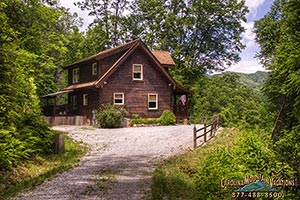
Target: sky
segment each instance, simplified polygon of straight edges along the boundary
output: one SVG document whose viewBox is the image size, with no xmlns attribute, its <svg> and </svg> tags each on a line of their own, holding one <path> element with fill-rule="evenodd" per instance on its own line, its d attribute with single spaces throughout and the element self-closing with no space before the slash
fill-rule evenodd
<svg viewBox="0 0 300 200">
<path fill-rule="evenodd" d="M 227 71 L 232 71 L 246 73 L 254 73 L 257 71 L 263 71 L 265 70 L 259 62 L 255 56 L 259 50 L 259 45 L 255 41 L 255 35 L 253 32 L 254 21 L 259 19 L 263 17 L 270 9 L 270 7 L 274 0 L 246 0 L 246 4 L 249 8 L 249 12 L 246 17 L 248 22 L 242 24 L 246 29 L 245 33 L 242 34 L 242 40 L 246 47 L 240 55 L 241 61 L 227 69 Z M 92 23 L 93 18 L 88 16 L 88 11 L 82 11 L 77 7 L 73 3 L 79 0 L 59 0 L 62 6 L 69 8 L 71 12 L 77 12 L 80 17 L 83 18 L 84 22 L 83 30 L 87 28 L 88 24 Z"/>
<path fill-rule="evenodd" d="M 242 34 L 243 42 L 246 46 L 246 47 L 242 52 L 240 56 L 242 60 L 238 63 L 229 68 L 228 71 L 232 71 L 246 73 L 254 73 L 257 71 L 263 71 L 265 70 L 256 58 L 254 58 L 257 53 L 260 49 L 258 44 L 255 41 L 255 33 L 253 33 L 253 31 L 254 21 L 259 19 L 263 17 L 270 9 L 270 7 L 273 2 L 273 0 L 246 0 L 246 4 L 249 8 L 249 12 L 246 17 L 247 18 L 247 22 L 242 24 L 246 29 L 245 33 Z"/>
</svg>

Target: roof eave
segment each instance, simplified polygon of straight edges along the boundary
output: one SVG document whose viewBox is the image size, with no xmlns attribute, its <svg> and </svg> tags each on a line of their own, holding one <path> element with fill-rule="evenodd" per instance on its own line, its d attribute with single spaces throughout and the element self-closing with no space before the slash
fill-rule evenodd
<svg viewBox="0 0 300 200">
<path fill-rule="evenodd" d="M 107 49 L 98 53 L 83 59 L 79 61 L 63 67 L 61 68 L 66 69 L 70 68 L 75 67 L 81 64 L 93 61 L 97 61 L 108 57 L 114 54 L 119 53 L 123 51 L 125 51 L 131 48 L 132 45 L 137 42 L 141 40 L 139 39 L 135 39 L 137 40 L 134 40 L 125 44 L 115 47 L 116 48 Z"/>
</svg>

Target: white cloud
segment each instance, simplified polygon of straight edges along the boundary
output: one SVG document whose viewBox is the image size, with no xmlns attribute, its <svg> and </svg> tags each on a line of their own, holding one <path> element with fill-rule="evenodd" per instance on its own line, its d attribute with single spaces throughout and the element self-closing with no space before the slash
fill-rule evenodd
<svg viewBox="0 0 300 200">
<path fill-rule="evenodd" d="M 256 17 L 258 7 L 262 5 L 266 0 L 246 0 L 245 4 L 249 9 L 248 18 L 255 18 L 255 15 Z"/>
<path fill-rule="evenodd" d="M 257 46 L 255 42 L 255 33 L 253 31 L 254 26 L 254 22 L 246 22 L 248 23 L 242 22 L 242 26 L 246 29 L 244 33 L 242 33 L 243 41 L 243 42 L 248 48 L 251 47 Z"/>
<path fill-rule="evenodd" d="M 257 71 L 265 71 L 261 64 L 259 64 L 257 60 L 253 58 L 254 59 L 247 60 L 243 60 L 239 62 L 240 63 L 234 65 L 226 70 L 227 71 L 231 71 L 245 73 L 255 73 Z"/>
<path fill-rule="evenodd" d="M 84 10 L 83 12 L 81 9 L 74 5 L 75 2 L 78 2 L 78 0 L 59 0 L 59 2 L 62 6 L 66 8 L 70 8 L 70 12 L 74 13 L 75 12 L 77 13 L 79 17 L 83 18 L 83 27 L 81 27 L 82 32 L 83 31 L 87 29 L 88 25 L 92 23 L 94 19 L 94 17 L 90 16 L 88 16 L 88 11 Z"/>
<path fill-rule="evenodd" d="M 244 33 L 242 33 L 242 41 L 246 46 L 246 48 L 241 55 L 241 61 L 238 63 L 230 67 L 227 71 L 232 71 L 246 73 L 254 73 L 257 71 L 265 71 L 265 70 L 259 62 L 254 58 L 255 52 L 259 51 L 259 49 L 258 45 L 255 41 L 255 33 L 253 32 L 254 28 L 254 20 L 256 19 L 258 8 L 267 0 L 246 0 L 246 6 L 249 8 L 249 12 L 246 17 L 247 17 L 248 22 L 242 22 L 242 26 L 246 29 Z"/>
</svg>

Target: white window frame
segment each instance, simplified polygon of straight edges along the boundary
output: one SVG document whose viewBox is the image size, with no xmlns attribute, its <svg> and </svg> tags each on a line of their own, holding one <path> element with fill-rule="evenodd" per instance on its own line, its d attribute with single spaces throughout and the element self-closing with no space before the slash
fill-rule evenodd
<svg viewBox="0 0 300 200">
<path fill-rule="evenodd" d="M 79 68 L 76 68 L 72 69 L 72 83 L 78 83 L 79 81 Z"/>
<path fill-rule="evenodd" d="M 133 64 L 132 69 L 132 76 L 133 80 L 140 80 L 138 81 L 143 80 L 143 65 L 141 64 Z M 141 77 L 139 78 L 135 78 L 134 74 L 135 76 L 135 73 L 140 73 L 141 75 Z M 135 71 L 135 66 L 140 66 L 141 68 L 141 70 L 139 71 Z"/>
<path fill-rule="evenodd" d="M 154 93 L 149 93 L 148 96 L 148 110 L 158 110 L 158 94 Z M 150 107 L 150 102 L 155 102 L 156 104 L 156 106 L 154 107 Z M 156 101 L 150 100 L 150 96 L 155 96 L 156 97 L 155 100 Z"/>
<path fill-rule="evenodd" d="M 77 104 L 77 95 L 71 95 L 71 104 L 72 106 L 76 106 Z"/>
<path fill-rule="evenodd" d="M 83 106 L 87 106 L 88 104 L 88 94 L 83 94 Z"/>
<path fill-rule="evenodd" d="M 93 76 L 97 75 L 97 70 L 98 72 L 97 67 L 97 62 L 93 62 L 95 63 L 92 63 L 92 74 Z"/>
<path fill-rule="evenodd" d="M 114 93 L 113 96 L 113 101 L 114 105 L 124 105 L 124 93 Z M 122 98 L 117 98 L 116 99 L 116 95 L 122 95 Z M 116 100 L 120 100 L 120 99 L 123 101 L 120 103 L 116 103 Z"/>
</svg>

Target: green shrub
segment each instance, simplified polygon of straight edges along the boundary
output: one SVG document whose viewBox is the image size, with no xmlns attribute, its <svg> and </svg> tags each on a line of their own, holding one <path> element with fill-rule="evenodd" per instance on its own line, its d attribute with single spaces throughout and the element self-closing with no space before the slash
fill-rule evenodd
<svg viewBox="0 0 300 200">
<path fill-rule="evenodd" d="M 189 151 L 185 154 L 174 157 L 166 161 L 157 167 L 153 174 L 153 178 L 151 196 L 155 199 L 159 200 L 168 199 L 184 199 L 188 200 L 199 199 L 232 199 L 231 193 L 240 187 L 230 186 L 222 187 L 220 183 L 222 179 L 227 180 L 244 180 L 244 176 L 254 176 L 260 174 L 267 178 L 277 178 L 290 179 L 290 177 L 295 177 L 295 173 L 293 172 L 291 167 L 277 159 L 277 155 L 268 148 L 269 142 L 267 137 L 262 137 L 261 129 L 239 131 L 236 129 L 225 129 L 223 133 L 219 135 L 204 146 L 193 151 Z M 286 199 L 296 199 L 291 196 Z"/>
<path fill-rule="evenodd" d="M 147 119 L 141 118 L 139 119 L 132 119 L 130 122 L 130 124 L 131 126 L 135 124 L 159 124 L 160 122 L 160 120 L 158 119 Z"/>
<path fill-rule="evenodd" d="M 107 105 L 103 105 L 99 110 L 96 116 L 97 116 L 98 123 L 100 127 L 105 128 L 116 128 L 120 127 L 122 122 L 124 118 L 127 114 L 126 110 L 124 108 L 115 106 L 114 105 L 106 104 Z"/>
<path fill-rule="evenodd" d="M 132 114 L 132 119 L 140 119 L 140 115 L 138 114 Z"/>
<path fill-rule="evenodd" d="M 176 122 L 176 118 L 172 111 L 168 110 L 164 110 L 160 118 L 155 119 L 151 119 L 139 118 L 139 116 L 138 114 L 134 114 L 132 115 L 132 119 L 130 123 L 131 126 L 135 124 L 153 124 L 170 125 L 174 125 Z"/>
<path fill-rule="evenodd" d="M 169 110 L 164 110 L 160 118 L 159 119 L 160 123 L 163 125 L 174 125 L 176 122 L 176 118 L 173 112 Z"/>
<path fill-rule="evenodd" d="M 51 153 L 52 148 L 51 147 L 53 140 L 53 133 L 49 129 L 47 123 L 38 116 L 28 115 L 18 120 L 18 123 L 15 128 L 11 127 L 7 127 L 6 129 L 0 129 L 0 171 L 3 169 L 8 170 L 24 160 L 28 160 L 32 157 L 37 154 L 44 154 Z"/>
</svg>

